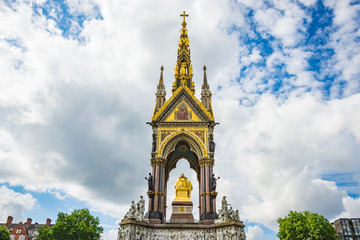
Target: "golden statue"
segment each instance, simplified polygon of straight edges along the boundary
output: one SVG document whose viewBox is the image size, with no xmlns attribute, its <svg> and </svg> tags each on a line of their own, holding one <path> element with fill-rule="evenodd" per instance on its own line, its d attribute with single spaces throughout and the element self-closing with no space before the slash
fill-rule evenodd
<svg viewBox="0 0 360 240">
<path fill-rule="evenodd" d="M 187 64 L 186 63 L 182 63 L 181 66 L 181 75 L 186 75 L 186 68 Z"/>
<path fill-rule="evenodd" d="M 191 201 L 190 196 L 191 196 L 191 192 L 193 189 L 191 182 L 189 181 L 187 177 L 184 176 L 184 174 L 180 174 L 182 175 L 177 179 L 175 186 L 176 192 L 176 199 L 175 197 L 174 201 Z"/>
</svg>

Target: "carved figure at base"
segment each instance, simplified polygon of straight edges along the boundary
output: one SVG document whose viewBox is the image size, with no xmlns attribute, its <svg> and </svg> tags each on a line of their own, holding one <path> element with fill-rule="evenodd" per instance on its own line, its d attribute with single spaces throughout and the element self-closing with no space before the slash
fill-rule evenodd
<svg viewBox="0 0 360 240">
<path fill-rule="evenodd" d="M 138 221 L 143 221 L 144 219 L 145 205 L 145 201 L 143 198 L 143 196 L 140 196 L 140 200 L 138 201 L 136 205 L 135 204 L 133 200 L 131 203 L 131 204 L 130 208 L 124 217 L 124 219 L 134 219 Z"/>
<path fill-rule="evenodd" d="M 235 217 L 234 221 L 235 220 L 236 221 L 240 221 L 239 210 L 236 210 Z"/>
<path fill-rule="evenodd" d="M 130 208 L 124 217 L 125 219 L 128 218 L 135 218 L 136 213 L 136 209 L 134 201 L 132 201 L 131 204 Z"/>
<path fill-rule="evenodd" d="M 226 209 L 227 211 L 227 206 L 228 204 L 227 203 L 226 196 L 223 196 L 222 203 L 222 209 Z"/>
<path fill-rule="evenodd" d="M 216 221 L 217 223 L 226 222 L 227 220 L 240 221 L 239 211 L 238 210 L 234 211 L 231 205 L 230 208 L 228 208 L 228 204 L 229 206 L 230 204 L 227 203 L 226 196 L 224 196 L 222 200 L 222 207 L 218 212 L 218 217 L 219 217 Z"/>
<path fill-rule="evenodd" d="M 137 217 L 137 218 L 139 221 L 143 221 L 144 217 L 145 207 L 145 199 L 144 201 L 143 196 L 140 196 L 140 199 L 138 203 L 137 204 L 138 210 L 139 208 L 138 212 L 139 210 Z"/>
</svg>

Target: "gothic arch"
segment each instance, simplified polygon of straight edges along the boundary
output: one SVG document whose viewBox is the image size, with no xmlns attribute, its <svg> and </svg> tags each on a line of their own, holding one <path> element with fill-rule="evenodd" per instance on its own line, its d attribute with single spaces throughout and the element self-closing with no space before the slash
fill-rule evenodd
<svg viewBox="0 0 360 240">
<path fill-rule="evenodd" d="M 165 143 L 160 154 L 161 158 L 168 159 L 169 155 L 174 151 L 179 142 L 185 142 L 189 144 L 190 149 L 197 157 L 199 159 L 203 158 L 205 154 L 204 149 L 204 147 L 200 140 L 196 135 L 186 131 L 186 132 L 182 131 L 181 133 L 176 133 L 176 134 L 172 136 L 171 135 L 169 140 Z"/>
<path fill-rule="evenodd" d="M 200 177 L 199 174 L 200 172 L 199 159 L 202 159 L 204 155 L 203 147 L 201 145 L 200 141 L 196 136 L 192 136 L 186 132 L 181 132 L 171 137 L 165 144 L 161 153 L 162 158 L 166 159 L 165 170 L 165 180 L 167 181 L 169 177 L 170 172 L 176 167 L 177 162 L 181 159 L 185 159 L 189 162 L 190 166 L 197 174 L 198 181 Z"/>
</svg>

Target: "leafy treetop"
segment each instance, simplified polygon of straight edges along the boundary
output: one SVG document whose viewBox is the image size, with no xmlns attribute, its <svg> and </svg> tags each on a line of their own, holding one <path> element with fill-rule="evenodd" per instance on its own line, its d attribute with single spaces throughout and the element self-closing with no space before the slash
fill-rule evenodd
<svg viewBox="0 0 360 240">
<path fill-rule="evenodd" d="M 98 217 L 93 217 L 90 213 L 88 209 L 81 209 L 77 210 L 74 210 L 71 214 L 59 212 L 58 217 L 55 224 L 51 227 L 44 225 L 39 228 L 39 235 L 38 240 L 96 240 L 100 239 L 101 233 L 103 232 L 103 228 L 99 226 L 100 222 Z"/>
<path fill-rule="evenodd" d="M 10 233 L 6 226 L 0 226 L 0 240 L 10 240 Z"/>
<path fill-rule="evenodd" d="M 314 213 L 307 211 L 302 212 L 290 211 L 288 215 L 284 218 L 280 218 L 277 220 L 279 224 L 279 231 L 277 235 L 280 240 L 309 240 L 307 239 L 316 240 L 340 240 L 340 238 L 337 234 L 335 229 L 324 216 Z"/>
</svg>

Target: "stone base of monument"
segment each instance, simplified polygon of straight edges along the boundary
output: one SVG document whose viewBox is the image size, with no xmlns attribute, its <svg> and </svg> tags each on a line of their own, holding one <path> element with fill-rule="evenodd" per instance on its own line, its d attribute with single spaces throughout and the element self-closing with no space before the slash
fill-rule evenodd
<svg viewBox="0 0 360 240">
<path fill-rule="evenodd" d="M 163 218 L 163 214 L 160 212 L 152 212 L 148 213 L 150 212 L 146 213 L 144 219 L 149 222 L 151 223 L 158 224 L 163 223 L 166 221 L 162 220 Z"/>
<path fill-rule="evenodd" d="M 155 224 L 137 221 L 132 219 L 125 219 L 120 223 L 120 227 L 118 233 L 118 240 L 127 240 L 142 239 L 146 240 L 161 239 L 176 239 L 180 240 L 197 239 L 223 239 L 242 240 L 246 240 L 244 229 L 244 224 L 240 221 L 229 220 L 225 222 L 208 225 L 204 225 L 197 223 L 189 223 L 187 224 L 177 223 Z"/>
<path fill-rule="evenodd" d="M 171 223 L 194 223 L 194 218 L 192 212 L 193 207 L 193 203 L 190 201 L 173 201 L 172 204 L 172 214 L 170 220 Z"/>
</svg>

